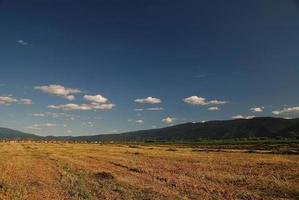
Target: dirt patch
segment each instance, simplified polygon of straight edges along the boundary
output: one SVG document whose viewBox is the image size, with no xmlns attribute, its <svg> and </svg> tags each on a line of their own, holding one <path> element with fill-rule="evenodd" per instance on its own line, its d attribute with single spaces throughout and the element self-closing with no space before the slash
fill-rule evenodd
<svg viewBox="0 0 299 200">
<path fill-rule="evenodd" d="M 132 148 L 141 148 L 139 146 L 135 145 L 130 145 L 127 147 Z"/>
<path fill-rule="evenodd" d="M 119 163 L 109 162 L 115 166 L 123 168 L 128 170 L 129 171 L 137 173 L 144 173 L 144 171 L 140 169 L 132 167 L 130 167 L 123 165 Z"/>
<path fill-rule="evenodd" d="M 133 155 L 143 155 L 143 153 L 137 152 L 132 152 Z"/>
<path fill-rule="evenodd" d="M 34 188 L 38 187 L 42 187 L 42 184 L 38 181 L 31 181 L 31 183 L 30 181 L 28 185 L 31 187 L 36 187 Z"/>
<path fill-rule="evenodd" d="M 139 152 L 132 152 L 128 151 L 125 153 L 135 155 L 145 155 L 143 153 Z"/>
<path fill-rule="evenodd" d="M 8 189 L 8 185 L 4 182 L 0 180 L 0 191 L 3 190 L 1 191 L 6 191 Z"/>
<path fill-rule="evenodd" d="M 143 171 L 137 168 L 128 168 L 128 170 L 134 172 L 138 173 L 142 173 Z"/>
<path fill-rule="evenodd" d="M 99 172 L 95 174 L 95 177 L 100 180 L 110 180 L 115 179 L 114 175 L 108 172 L 106 172 L 102 171 L 104 172 Z"/>
<path fill-rule="evenodd" d="M 166 149 L 166 151 L 177 151 L 177 149 L 173 148 L 170 148 Z"/>
</svg>

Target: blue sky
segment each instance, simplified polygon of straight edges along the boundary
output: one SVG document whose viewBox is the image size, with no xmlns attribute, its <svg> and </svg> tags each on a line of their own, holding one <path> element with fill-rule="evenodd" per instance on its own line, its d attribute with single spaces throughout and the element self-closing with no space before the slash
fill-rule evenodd
<svg viewBox="0 0 299 200">
<path fill-rule="evenodd" d="M 82 135 L 112 133 L 160 127 L 187 122 L 239 118 L 250 118 L 254 116 L 299 117 L 299 2 L 291 0 L 258 0 L 244 1 L 232 0 L 228 1 L 214 0 L 199 1 L 153 0 L 106 1 L 34 0 L 0 0 L 0 126 L 13 128 L 42 135 Z"/>
</svg>

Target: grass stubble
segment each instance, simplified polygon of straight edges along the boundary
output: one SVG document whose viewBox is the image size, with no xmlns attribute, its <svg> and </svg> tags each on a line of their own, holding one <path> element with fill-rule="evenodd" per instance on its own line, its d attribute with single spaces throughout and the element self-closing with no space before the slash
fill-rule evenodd
<svg viewBox="0 0 299 200">
<path fill-rule="evenodd" d="M 117 144 L 45 144 L 29 143 L 0 143 L 0 199 L 26 199 L 30 200 L 39 199 L 126 199 L 169 199 L 173 200 L 178 199 L 299 199 L 299 155 L 262 154 L 258 153 L 234 152 L 197 151 L 189 147 L 176 147 L 164 145 L 136 146 Z"/>
</svg>

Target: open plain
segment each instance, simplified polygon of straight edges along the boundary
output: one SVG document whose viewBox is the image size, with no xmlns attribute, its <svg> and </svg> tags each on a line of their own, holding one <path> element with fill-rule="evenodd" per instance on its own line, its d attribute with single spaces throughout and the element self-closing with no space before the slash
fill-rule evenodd
<svg viewBox="0 0 299 200">
<path fill-rule="evenodd" d="M 28 143 L 0 143 L 0 199 L 128 199 L 265 199 L 299 199 L 299 155 L 268 154 L 243 152 L 199 151 L 192 146 L 187 147 L 160 145 L 97 144 L 72 144 L 62 143 L 52 144 Z"/>
</svg>

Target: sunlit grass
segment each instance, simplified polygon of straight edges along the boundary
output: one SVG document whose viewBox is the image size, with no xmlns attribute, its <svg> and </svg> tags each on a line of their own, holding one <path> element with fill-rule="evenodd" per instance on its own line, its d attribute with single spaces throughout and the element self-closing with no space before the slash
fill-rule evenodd
<svg viewBox="0 0 299 200">
<path fill-rule="evenodd" d="M 0 199 L 279 199 L 283 198 L 290 199 L 296 199 L 299 195 L 299 155 L 280 155 L 233 152 L 212 152 L 192 151 L 195 149 L 189 147 L 149 145 L 145 146 L 117 144 L 50 144 L 28 143 L 20 144 L 0 143 Z"/>
</svg>

